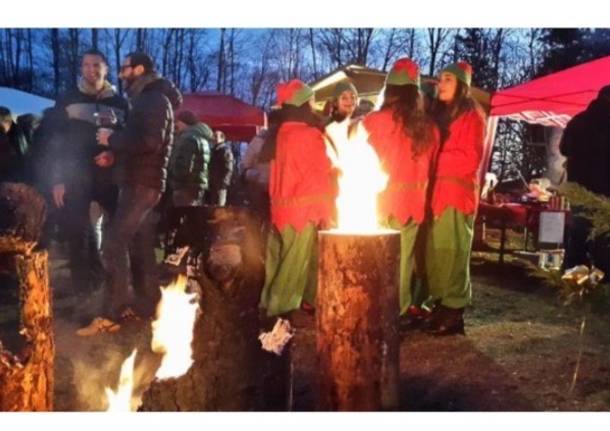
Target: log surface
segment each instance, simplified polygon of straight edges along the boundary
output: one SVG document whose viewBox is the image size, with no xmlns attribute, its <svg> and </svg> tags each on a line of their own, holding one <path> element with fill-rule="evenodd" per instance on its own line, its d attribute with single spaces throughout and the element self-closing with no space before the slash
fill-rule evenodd
<svg viewBox="0 0 610 431">
<path fill-rule="evenodd" d="M 398 404 L 399 338 L 398 329 L 399 304 L 398 299 L 399 262 L 400 256 L 400 237 L 398 233 L 378 235 L 344 235 L 327 232 L 319 232 L 319 266 L 316 314 L 318 367 L 317 396 L 317 410 L 365 411 L 394 410 Z"/>
<path fill-rule="evenodd" d="M 0 411 L 51 411 L 53 407 L 53 368 L 55 352 L 52 324 L 52 302 L 49 288 L 48 271 L 48 256 L 46 251 L 35 252 L 28 256 L 15 255 L 15 265 L 18 276 L 20 297 L 20 332 L 25 339 L 25 347 L 14 355 L 8 351 L 0 351 Z"/>
<path fill-rule="evenodd" d="M 170 251 L 187 245 L 191 248 L 185 258 L 191 268 L 190 283 L 194 282 L 199 285 L 201 313 L 196 321 L 192 346 L 194 363 L 185 376 L 164 381 L 154 381 L 143 396 L 142 411 L 240 411 L 257 410 L 261 408 L 261 363 L 263 356 L 258 338 L 259 332 L 259 313 L 258 306 L 264 275 L 260 226 L 246 210 L 238 208 L 201 207 L 182 209 L 169 220 Z"/>
</svg>

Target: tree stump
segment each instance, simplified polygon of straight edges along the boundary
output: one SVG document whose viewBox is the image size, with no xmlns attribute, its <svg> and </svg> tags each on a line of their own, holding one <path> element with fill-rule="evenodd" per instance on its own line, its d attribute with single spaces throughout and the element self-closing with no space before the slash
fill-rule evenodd
<svg viewBox="0 0 610 431">
<path fill-rule="evenodd" d="M 258 221 L 244 207 L 205 207 L 176 208 L 168 218 L 168 252 L 172 253 L 186 245 L 190 249 L 177 269 L 189 273 L 189 285 L 194 284 L 199 291 L 201 313 L 195 324 L 192 347 L 194 363 L 185 376 L 161 381 L 155 380 L 143 396 L 141 411 L 241 411 L 256 410 L 261 407 L 261 362 L 263 355 L 259 341 L 259 315 L 258 304 L 264 279 L 263 248 Z"/>
<path fill-rule="evenodd" d="M 393 410 L 398 407 L 399 348 L 398 318 L 399 314 L 399 287 L 400 235 L 395 231 L 373 235 L 349 235 L 328 231 L 319 233 L 319 265 L 316 316 L 318 365 L 317 410 L 366 411 Z"/>
<path fill-rule="evenodd" d="M 0 341 L 0 411 L 50 411 L 53 407 L 53 383 L 54 341 L 52 329 L 52 300 L 49 288 L 48 269 L 48 256 L 46 251 L 35 251 L 36 244 L 43 226 L 45 210 L 44 202 L 34 189 L 22 184 L 2 183 L 0 187 L 0 273 L 8 277 L 3 280 L 17 279 L 15 285 L 9 282 L 2 283 L 1 290 L 17 288 L 19 295 L 19 331 L 23 341 L 14 354 L 3 348 Z"/>
</svg>

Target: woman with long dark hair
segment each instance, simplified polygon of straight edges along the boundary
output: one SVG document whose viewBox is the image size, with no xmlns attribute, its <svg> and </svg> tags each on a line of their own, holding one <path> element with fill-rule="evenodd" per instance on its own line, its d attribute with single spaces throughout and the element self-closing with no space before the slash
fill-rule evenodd
<svg viewBox="0 0 610 431">
<path fill-rule="evenodd" d="M 482 159 L 485 123 L 484 114 L 470 94 L 472 67 L 464 61 L 447 66 L 440 74 L 437 99 L 433 108 L 433 115 L 441 131 L 441 147 L 432 177 L 431 210 L 432 217 L 426 239 L 426 279 L 431 301 L 437 304 L 432 313 L 426 320 L 424 329 L 433 334 L 444 335 L 464 332 L 463 310 L 471 302 L 470 259 L 475 215 L 479 200 L 479 167 Z"/>
<path fill-rule="evenodd" d="M 321 119 L 313 113 L 313 90 L 298 79 L 278 86 L 278 101 L 282 106 L 281 121 L 275 140 L 270 169 L 269 193 L 271 202 L 271 216 L 272 228 L 268 238 L 266 261 L 266 278 L 260 305 L 265 308 L 268 316 L 283 314 L 301 308 L 302 302 L 314 305 L 317 277 L 317 232 L 319 228 L 329 227 L 334 211 L 336 189 L 331 162 L 326 153 L 326 145 L 321 131 L 322 125 Z"/>
<path fill-rule="evenodd" d="M 401 231 L 400 296 L 400 312 L 404 315 L 412 301 L 411 283 L 414 267 L 414 246 L 418 230 L 425 217 L 425 205 L 431 161 L 439 145 L 439 133 L 437 128 L 424 112 L 423 100 L 420 91 L 420 74 L 418 65 L 405 57 L 394 64 L 386 79 L 383 105 L 379 111 L 370 114 L 362 121 L 369 135 L 369 142 L 375 149 L 385 172 L 389 175 L 387 187 L 380 195 L 379 202 L 380 214 L 389 226 Z"/>
</svg>

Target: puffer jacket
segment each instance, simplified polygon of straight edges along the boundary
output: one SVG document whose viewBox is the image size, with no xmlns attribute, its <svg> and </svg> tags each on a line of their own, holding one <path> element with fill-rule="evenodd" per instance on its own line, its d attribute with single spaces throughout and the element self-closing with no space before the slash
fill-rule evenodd
<svg viewBox="0 0 610 431">
<path fill-rule="evenodd" d="M 169 172 L 170 186 L 173 191 L 179 190 L 202 191 L 207 190 L 208 180 L 208 170 L 210 159 L 210 142 L 214 137 L 212 130 L 205 123 L 198 123 L 183 131 L 177 138 L 172 150 Z"/>
<path fill-rule="evenodd" d="M 593 192 L 610 196 L 610 102 L 598 98 L 592 102 L 585 111 L 576 115 L 567 125 L 562 137 L 560 148 L 563 155 L 567 157 L 567 166 L 568 180 L 579 184 Z"/>
<path fill-rule="evenodd" d="M 140 185 L 164 192 L 166 185 L 168 164 L 173 142 L 174 112 L 182 103 L 182 95 L 174 84 L 154 72 L 142 76 L 132 84 L 128 90 L 132 107 L 125 128 L 112 134 L 109 139 L 109 147 L 117 156 L 117 162 L 120 168 L 119 182 L 120 186 Z"/>
<path fill-rule="evenodd" d="M 104 148 L 97 144 L 96 133 L 98 127 L 97 120 L 99 114 L 113 112 L 117 119 L 115 129 L 123 126 L 127 114 L 128 104 L 124 98 L 118 94 L 107 83 L 107 88 L 100 94 L 89 94 L 84 92 L 79 87 L 67 93 L 56 102 L 52 119 L 49 145 L 50 173 L 50 181 L 52 185 L 65 183 L 82 184 L 91 181 L 109 183 L 113 181 L 111 169 L 98 167 L 94 161 L 94 157 Z"/>
</svg>

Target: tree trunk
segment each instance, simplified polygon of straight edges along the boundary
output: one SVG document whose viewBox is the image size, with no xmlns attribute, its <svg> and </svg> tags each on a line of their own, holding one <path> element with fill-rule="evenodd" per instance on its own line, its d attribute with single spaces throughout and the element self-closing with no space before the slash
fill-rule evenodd
<svg viewBox="0 0 610 431">
<path fill-rule="evenodd" d="M 398 318 L 399 314 L 398 293 L 400 246 L 400 236 L 398 232 L 378 235 L 345 235 L 327 231 L 319 234 L 319 262 L 317 304 L 316 310 L 318 370 L 317 395 L 317 410 L 364 411 L 393 410 L 398 407 L 399 350 Z"/>
<path fill-rule="evenodd" d="M 53 382 L 54 340 L 52 326 L 52 301 L 49 288 L 48 269 L 48 256 L 46 251 L 33 251 L 44 221 L 44 204 L 42 198 L 31 188 L 21 184 L 2 183 L 0 187 L 0 273 L 16 279 L 19 301 L 19 343 L 15 343 L 14 354 L 4 349 L 0 342 L 0 411 L 50 411 L 53 407 Z M 2 283 L 2 287 L 11 286 L 13 283 Z"/>
<path fill-rule="evenodd" d="M 262 351 L 259 339 L 259 315 L 258 304 L 264 279 L 263 248 L 260 233 L 260 225 L 247 210 L 234 207 L 210 207 L 176 208 L 170 215 L 168 220 L 169 244 L 168 251 L 174 252 L 178 247 L 189 246 L 189 251 L 185 259 L 189 269 L 189 285 L 194 285 L 199 292 L 201 313 L 196 321 L 192 346 L 194 363 L 186 374 L 176 379 L 155 380 L 144 394 L 141 411 L 248 411 L 272 408 L 272 403 L 263 400 L 263 386 L 272 381 L 262 370 L 278 372 L 266 364 L 275 359 Z M 187 271 L 183 263 L 179 271 Z"/>
<path fill-rule="evenodd" d="M 51 38 L 53 58 L 54 84 L 54 95 L 56 98 L 60 91 L 60 56 L 59 29 L 55 28 L 56 29 L 51 29 Z"/>
</svg>

